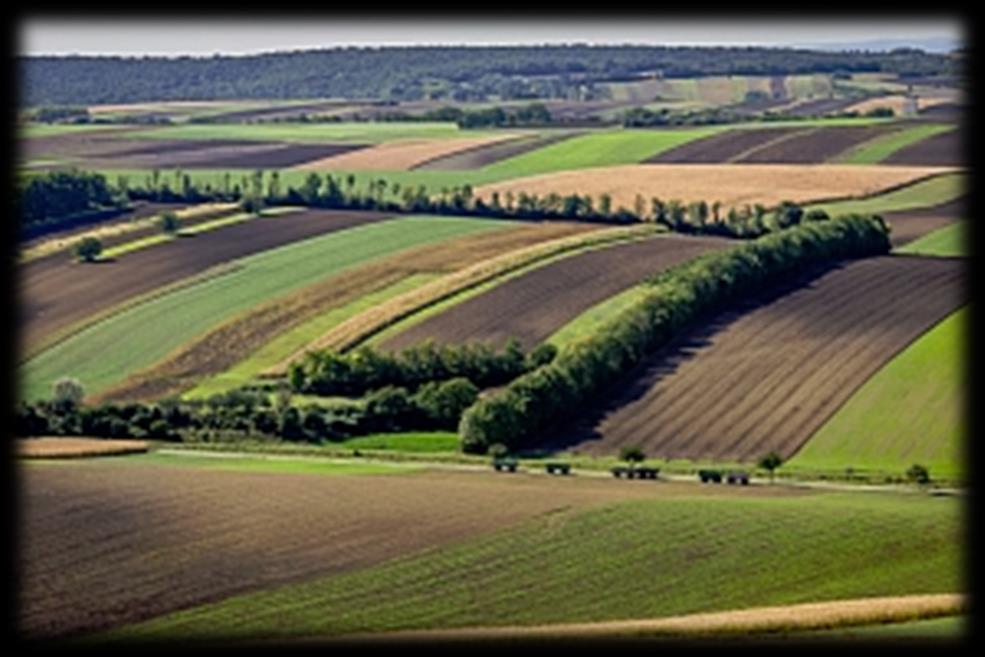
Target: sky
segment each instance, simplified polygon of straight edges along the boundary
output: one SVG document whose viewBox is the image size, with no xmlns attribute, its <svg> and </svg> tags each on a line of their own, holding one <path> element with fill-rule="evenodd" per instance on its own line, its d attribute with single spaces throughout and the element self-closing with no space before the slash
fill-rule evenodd
<svg viewBox="0 0 985 657">
<path fill-rule="evenodd" d="M 871 18 L 856 17 L 850 20 L 770 18 L 722 19 L 666 19 L 642 14 L 639 18 L 562 20 L 527 18 L 510 20 L 478 16 L 464 19 L 361 18 L 333 18 L 324 14 L 307 20 L 261 19 L 234 21 L 227 17 L 211 19 L 204 16 L 181 22 L 172 17 L 110 20 L 48 17 L 23 19 L 19 26 L 19 53 L 29 55 L 51 54 L 209 56 L 217 53 L 238 55 L 262 52 L 356 46 L 456 44 L 475 45 L 566 43 L 671 45 L 814 45 L 887 39 L 944 39 L 953 43 L 962 41 L 962 25 L 959 17 Z"/>
</svg>

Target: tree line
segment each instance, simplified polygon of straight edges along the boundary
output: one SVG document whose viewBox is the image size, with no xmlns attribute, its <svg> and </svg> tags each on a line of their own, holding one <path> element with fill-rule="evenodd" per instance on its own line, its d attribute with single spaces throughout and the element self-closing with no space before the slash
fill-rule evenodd
<svg viewBox="0 0 985 657">
<path fill-rule="evenodd" d="M 959 74 L 960 58 L 916 50 L 827 52 L 793 48 L 662 46 L 598 46 L 576 45 L 504 46 L 351 47 L 238 56 L 186 57 L 20 56 L 15 60 L 20 106 L 116 103 L 177 100 L 332 98 L 415 100 L 427 98 L 466 100 L 566 97 L 580 93 L 595 82 L 638 79 L 642 75 L 689 77 L 716 75 L 782 75 L 820 73 L 886 72 L 915 76 Z"/>
<path fill-rule="evenodd" d="M 811 223 L 772 234 L 725 251 L 706 254 L 647 279 L 648 294 L 597 329 L 594 335 L 565 347 L 550 363 L 515 379 L 504 390 L 479 400 L 464 413 L 459 427 L 464 452 L 485 453 L 488 447 L 499 442 L 513 451 L 536 446 L 556 426 L 559 418 L 570 419 L 576 410 L 586 408 L 614 383 L 697 319 L 812 264 L 881 254 L 889 252 L 888 230 L 879 216 L 848 215 L 827 221 Z"/>
</svg>

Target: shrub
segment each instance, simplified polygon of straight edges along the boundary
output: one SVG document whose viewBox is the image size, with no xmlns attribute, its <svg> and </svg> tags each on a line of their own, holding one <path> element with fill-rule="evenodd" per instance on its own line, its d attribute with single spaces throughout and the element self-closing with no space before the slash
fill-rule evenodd
<svg viewBox="0 0 985 657">
<path fill-rule="evenodd" d="M 77 379 L 69 377 L 62 377 L 53 384 L 52 391 L 52 403 L 57 410 L 69 411 L 79 407 L 85 395 L 84 387 Z"/>
<path fill-rule="evenodd" d="M 463 377 L 459 377 L 443 382 L 430 382 L 421 386 L 414 396 L 413 401 L 429 421 L 433 423 L 434 428 L 443 429 L 455 429 L 463 412 L 475 402 L 479 394 L 479 389 L 467 379 Z"/>
<path fill-rule="evenodd" d="M 929 469 L 919 464 L 913 464 L 906 472 L 906 477 L 908 481 L 920 485 L 924 485 L 930 483 Z"/>
<path fill-rule="evenodd" d="M 102 252 L 102 243 L 97 237 L 87 236 L 82 239 L 75 245 L 74 250 L 76 256 L 81 260 L 85 262 L 94 262 Z"/>
<path fill-rule="evenodd" d="M 160 224 L 163 232 L 170 235 L 177 233 L 180 227 L 180 221 L 177 216 L 173 211 L 166 211 L 161 215 Z"/>
</svg>

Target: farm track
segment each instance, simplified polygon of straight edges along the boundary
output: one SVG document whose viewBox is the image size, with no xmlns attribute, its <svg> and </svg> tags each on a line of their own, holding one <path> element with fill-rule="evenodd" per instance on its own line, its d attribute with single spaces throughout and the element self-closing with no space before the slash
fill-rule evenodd
<svg viewBox="0 0 985 657">
<path fill-rule="evenodd" d="M 384 341 L 381 346 L 386 349 L 401 349 L 431 338 L 440 344 L 485 341 L 499 346 L 512 337 L 517 338 L 524 347 L 529 348 L 542 341 L 563 325 L 597 303 L 638 283 L 645 277 L 708 251 L 727 247 L 733 243 L 726 239 L 666 235 L 630 243 L 602 248 L 559 260 L 509 280 L 431 317 Z"/>
<path fill-rule="evenodd" d="M 825 162 L 856 146 L 872 139 L 900 129 L 894 125 L 872 125 L 863 127 L 847 126 L 824 127 L 806 131 L 778 141 L 774 144 L 753 150 L 735 161 L 741 163 L 816 164 Z"/>
<path fill-rule="evenodd" d="M 19 325 L 23 344 L 29 345 L 126 300 L 205 271 L 214 266 L 269 249 L 335 231 L 392 218 L 388 214 L 369 212 L 316 211 L 312 210 L 278 217 L 257 219 L 206 232 L 189 238 L 183 238 L 128 254 L 118 262 L 83 264 L 48 258 L 19 267 L 18 289 L 20 310 Z"/>
<path fill-rule="evenodd" d="M 563 133 L 538 137 L 521 137 L 514 140 L 480 146 L 430 160 L 411 167 L 412 170 L 459 171 L 478 169 L 491 164 L 548 146 L 573 137 L 577 133 Z"/>
<path fill-rule="evenodd" d="M 273 299 L 221 325 L 190 344 L 184 346 L 154 366 L 129 378 L 121 384 L 99 395 L 94 401 L 152 399 L 183 392 L 205 377 L 225 371 L 280 334 L 334 307 L 338 307 L 411 276 L 426 273 L 440 274 L 452 272 L 492 257 L 541 242 L 598 230 L 598 226 L 577 223 L 543 222 L 485 234 L 471 235 L 411 249 L 342 272 L 290 295 Z"/>
<path fill-rule="evenodd" d="M 882 215 L 891 228 L 891 240 L 894 247 L 901 246 L 954 222 L 966 219 L 966 199 L 960 198 L 953 201 L 931 207 L 885 213 Z"/>
<path fill-rule="evenodd" d="M 786 460 L 880 367 L 920 335 L 967 300 L 965 260 L 888 256 L 858 261 L 806 274 L 753 300 L 721 312 L 651 357 L 611 400 L 568 429 L 559 431 L 553 442 L 591 454 L 614 453 L 627 444 L 640 445 L 647 453 L 671 458 L 751 460 L 775 449 Z"/>
<path fill-rule="evenodd" d="M 671 483 L 655 488 L 625 486 L 606 480 L 562 480 L 555 478 L 443 472 L 354 476 L 289 473 L 254 473 L 127 463 L 118 458 L 57 465 L 21 466 L 18 627 L 31 638 L 77 635 L 126 624 L 250 591 L 366 567 L 391 558 L 469 538 L 548 513 L 680 491 L 692 492 L 695 486 Z"/>
<path fill-rule="evenodd" d="M 967 155 L 960 130 L 951 130 L 931 137 L 905 147 L 893 153 L 881 163 L 885 164 L 902 165 L 955 166 L 964 166 L 967 162 Z"/>
<path fill-rule="evenodd" d="M 643 163 L 724 163 L 744 154 L 752 149 L 763 146 L 783 137 L 802 131 L 802 128 L 764 128 L 762 129 L 739 129 L 711 135 L 676 147 L 644 161 Z"/>
</svg>

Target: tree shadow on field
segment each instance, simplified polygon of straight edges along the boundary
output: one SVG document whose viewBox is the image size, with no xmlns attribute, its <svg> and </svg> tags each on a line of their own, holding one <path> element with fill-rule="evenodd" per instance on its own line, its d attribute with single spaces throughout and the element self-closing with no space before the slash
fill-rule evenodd
<svg viewBox="0 0 985 657">
<path fill-rule="evenodd" d="M 542 448 L 551 451 L 560 451 L 576 447 L 592 448 L 595 442 L 605 438 L 599 429 L 604 420 L 624 407 L 644 397 L 652 387 L 665 378 L 671 376 L 685 363 L 700 354 L 702 350 L 712 345 L 714 336 L 749 314 L 795 292 L 813 288 L 816 280 L 845 266 L 847 262 L 842 261 L 814 266 L 796 274 L 787 280 L 768 286 L 750 297 L 732 302 L 725 307 L 698 318 L 666 345 L 643 360 L 641 364 L 629 371 L 597 394 L 595 402 L 584 405 L 581 411 L 555 426 L 545 437 Z"/>
</svg>

